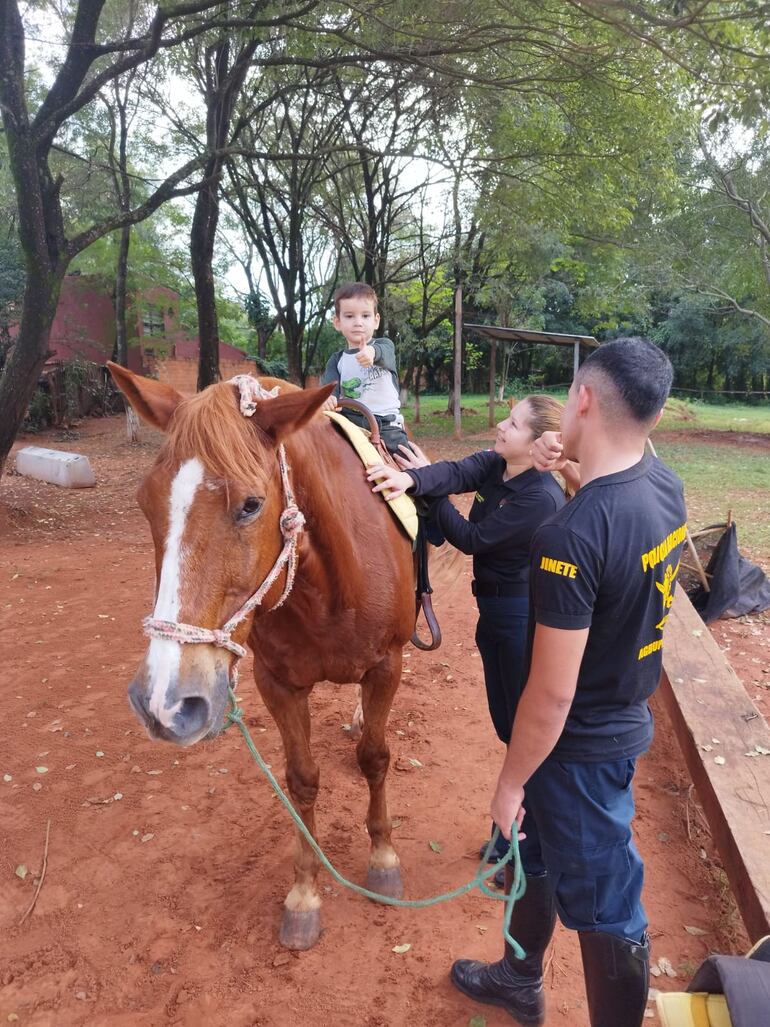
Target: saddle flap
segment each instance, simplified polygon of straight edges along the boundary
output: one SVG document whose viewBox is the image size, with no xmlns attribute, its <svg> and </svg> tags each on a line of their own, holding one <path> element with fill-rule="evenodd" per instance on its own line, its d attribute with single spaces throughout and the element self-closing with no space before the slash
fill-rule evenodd
<svg viewBox="0 0 770 1027">
<path fill-rule="evenodd" d="M 382 463 L 384 459 L 371 443 L 368 432 L 356 425 L 343 415 L 336 412 L 327 410 L 323 413 L 336 425 L 348 440 L 366 468 Z M 384 492 L 380 494 L 413 543 L 417 537 L 418 519 L 414 500 L 406 494 L 393 497 Z"/>
</svg>

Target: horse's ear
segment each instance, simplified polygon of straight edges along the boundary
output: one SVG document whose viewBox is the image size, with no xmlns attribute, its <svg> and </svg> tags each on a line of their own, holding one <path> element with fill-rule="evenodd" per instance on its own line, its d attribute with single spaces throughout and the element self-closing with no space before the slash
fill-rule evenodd
<svg viewBox="0 0 770 1027">
<path fill-rule="evenodd" d="M 107 366 L 117 387 L 123 392 L 131 406 L 139 417 L 154 428 L 165 431 L 172 415 L 184 397 L 170 386 L 138 375 L 109 360 Z"/>
<path fill-rule="evenodd" d="M 277 442 L 281 441 L 288 435 L 305 425 L 315 414 L 334 390 L 335 386 L 334 383 L 322 387 L 290 392 L 259 402 L 253 420 L 261 429 Z"/>
</svg>

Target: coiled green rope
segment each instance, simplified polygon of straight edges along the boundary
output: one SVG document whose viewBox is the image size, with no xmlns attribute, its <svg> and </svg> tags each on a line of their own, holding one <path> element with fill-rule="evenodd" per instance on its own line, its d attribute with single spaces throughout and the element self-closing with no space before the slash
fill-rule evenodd
<svg viewBox="0 0 770 1027">
<path fill-rule="evenodd" d="M 525 894 L 526 880 L 522 869 L 518 846 L 517 824 L 512 825 L 511 838 L 508 853 L 494 865 L 487 864 L 487 859 L 499 836 L 499 827 L 496 828 L 488 844 L 480 866 L 474 877 L 467 883 L 451 891 L 429 898 L 413 900 L 393 898 L 374 892 L 347 879 L 335 869 L 307 828 L 288 797 L 258 751 L 243 720 L 243 711 L 237 706 L 237 700 L 232 688 L 227 688 L 232 707 L 226 715 L 228 726 L 235 725 L 241 733 L 251 754 L 300 831 L 317 856 L 321 864 L 340 885 L 376 902 L 398 907 L 418 909 L 436 905 L 468 893 L 477 888 L 488 897 L 505 903 L 503 922 L 503 935 L 506 942 L 511 945 L 517 959 L 524 959 L 525 952 L 509 932 L 510 919 L 515 903 Z M 513 866 L 513 882 L 509 893 L 504 895 L 491 891 L 485 882 L 510 861 Z"/>
</svg>

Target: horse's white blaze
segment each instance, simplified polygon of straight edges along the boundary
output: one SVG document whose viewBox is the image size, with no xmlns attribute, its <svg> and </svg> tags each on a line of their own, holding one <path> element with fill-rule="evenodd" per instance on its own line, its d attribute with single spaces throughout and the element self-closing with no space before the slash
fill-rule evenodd
<svg viewBox="0 0 770 1027">
<path fill-rule="evenodd" d="M 154 619 L 178 621 L 183 575 L 184 555 L 183 540 L 186 523 L 197 490 L 204 478 L 204 467 L 198 459 L 190 459 L 181 465 L 172 483 L 170 494 L 169 523 L 156 604 L 153 614 Z M 171 726 L 179 703 L 167 708 L 166 699 L 169 686 L 175 679 L 178 673 L 181 655 L 181 643 L 161 639 L 151 639 L 147 659 L 150 683 L 149 710 L 165 726 Z"/>
</svg>

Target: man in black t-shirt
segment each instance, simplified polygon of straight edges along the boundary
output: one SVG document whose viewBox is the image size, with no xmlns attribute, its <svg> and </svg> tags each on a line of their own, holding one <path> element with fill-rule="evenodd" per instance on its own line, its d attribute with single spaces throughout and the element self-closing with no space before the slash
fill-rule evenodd
<svg viewBox="0 0 770 1027">
<path fill-rule="evenodd" d="M 543 1024 L 542 965 L 557 916 L 580 936 L 591 1027 L 640 1027 L 648 995 L 649 946 L 641 897 L 643 866 L 630 834 L 634 809 L 631 788 L 636 758 L 650 746 L 653 722 L 647 702 L 660 680 L 664 628 L 671 606 L 687 524 L 681 482 L 663 463 L 645 453 L 646 439 L 659 419 L 671 385 L 672 369 L 667 357 L 647 339 L 619 339 L 595 350 L 578 371 L 562 415 L 562 436 L 550 440 L 557 455 L 546 468 L 542 454 L 550 441 L 541 443 L 540 469 L 557 469 L 560 458 L 579 461 L 582 486 L 573 500 L 538 529 L 532 542 L 529 668 L 504 764 L 492 802 L 492 816 L 506 836 L 517 822 L 525 835 L 519 846 L 528 888 L 513 910 L 511 933 L 525 949 L 526 957 L 518 961 L 508 945 L 503 960 L 490 965 L 461 959 L 452 966 L 452 981 L 470 997 L 504 1007 L 521 1025 Z"/>
</svg>

